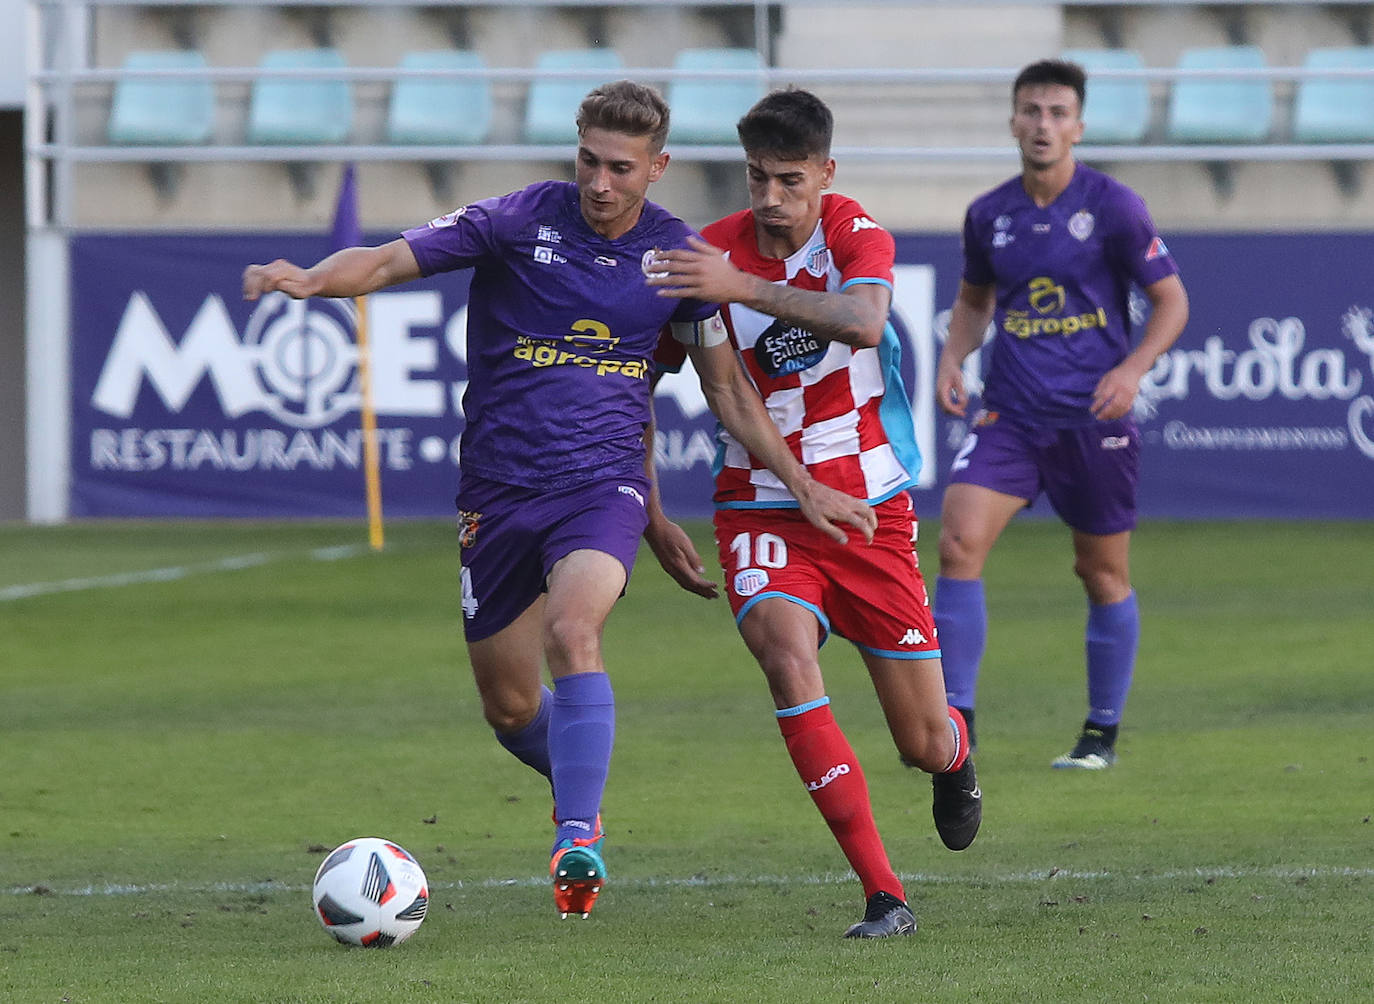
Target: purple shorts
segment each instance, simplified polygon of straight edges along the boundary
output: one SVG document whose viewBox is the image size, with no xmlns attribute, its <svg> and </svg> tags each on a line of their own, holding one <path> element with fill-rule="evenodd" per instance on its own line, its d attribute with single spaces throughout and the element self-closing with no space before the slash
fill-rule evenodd
<svg viewBox="0 0 1374 1004">
<path fill-rule="evenodd" d="M 1125 419 L 1072 428 L 1043 428 L 1019 424 L 991 412 L 979 415 L 951 466 L 950 482 L 974 484 L 1026 500 L 1029 506 L 1043 490 L 1058 516 L 1072 529 L 1095 535 L 1109 535 L 1134 529 L 1137 519 L 1136 505 L 1141 439 L 1133 421 Z"/>
<path fill-rule="evenodd" d="M 457 498 L 464 632 L 468 642 L 485 639 L 513 623 L 546 589 L 547 576 L 555 563 L 575 550 L 590 549 L 607 553 L 622 563 L 629 578 L 647 522 L 645 499 L 650 488 L 643 477 L 623 477 L 594 481 L 571 488 L 548 492 L 484 480 L 464 473 Z"/>
</svg>

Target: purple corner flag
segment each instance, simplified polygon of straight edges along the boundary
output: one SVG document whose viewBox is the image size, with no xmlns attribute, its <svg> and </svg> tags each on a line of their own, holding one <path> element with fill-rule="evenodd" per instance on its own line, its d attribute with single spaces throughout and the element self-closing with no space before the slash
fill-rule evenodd
<svg viewBox="0 0 1374 1004">
<path fill-rule="evenodd" d="M 359 218 L 354 164 L 350 162 L 344 165 L 338 194 L 331 235 L 331 252 L 362 244 L 362 235 Z"/>
</svg>

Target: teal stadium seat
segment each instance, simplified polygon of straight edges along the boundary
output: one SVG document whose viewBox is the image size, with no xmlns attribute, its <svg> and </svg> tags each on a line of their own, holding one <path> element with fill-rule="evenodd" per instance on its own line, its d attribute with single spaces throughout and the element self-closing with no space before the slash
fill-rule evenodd
<svg viewBox="0 0 1374 1004">
<path fill-rule="evenodd" d="M 763 61 L 759 52 L 751 48 L 694 48 L 681 50 L 674 59 L 674 68 L 684 70 L 729 70 L 750 71 L 755 75 L 736 79 L 675 79 L 670 83 L 667 98 L 671 111 L 671 140 L 687 144 L 733 144 L 737 142 L 736 123 L 764 94 Z"/>
<path fill-rule="evenodd" d="M 491 131 L 493 108 L 489 80 L 477 78 L 407 77 L 398 80 L 391 92 L 386 127 L 387 141 L 401 145 L 476 145 L 486 142 Z M 461 50 L 406 52 L 399 65 L 404 69 L 423 70 L 484 69 L 485 61 L 479 53 Z"/>
<path fill-rule="evenodd" d="M 316 79 L 268 77 L 255 82 L 251 96 L 247 137 L 249 144 L 272 145 L 336 144 L 345 142 L 351 136 L 354 114 L 352 90 L 348 81 L 337 79 Z M 276 50 L 265 53 L 259 64 L 263 69 L 284 69 L 293 68 L 326 70 L 343 68 L 347 65 L 342 54 L 331 48 Z"/>
<path fill-rule="evenodd" d="M 109 143 L 123 145 L 197 145 L 209 143 L 213 135 L 214 115 L 213 87 L 209 80 L 161 79 L 134 76 L 118 80 L 115 85 L 107 131 Z M 207 65 L 204 54 L 190 49 L 130 52 L 122 65 L 125 70 L 160 69 L 204 69 Z"/>
<path fill-rule="evenodd" d="M 1274 104 L 1272 83 L 1266 79 L 1180 79 L 1173 84 L 1169 105 L 1167 136 L 1172 141 L 1182 143 L 1258 143 L 1268 139 L 1272 131 Z M 1184 69 L 1264 68 L 1266 64 L 1262 50 L 1255 46 L 1236 46 L 1186 49 L 1180 56 L 1178 67 Z"/>
<path fill-rule="evenodd" d="M 1105 69 L 1142 69 L 1144 65 L 1141 55 L 1132 49 L 1073 49 L 1062 52 L 1062 58 L 1080 64 L 1087 73 L 1084 115 L 1085 127 L 1083 141 L 1089 144 L 1137 144 L 1143 142 L 1149 130 L 1151 113 L 1148 82 L 1144 79 L 1115 79 L 1096 76 L 1095 71 Z"/>
<path fill-rule="evenodd" d="M 600 48 L 570 50 L 552 50 L 541 53 L 536 62 L 536 70 L 604 70 L 604 77 L 599 79 L 579 78 L 534 78 L 529 90 L 524 127 L 524 139 L 534 144 L 567 144 L 576 142 L 577 136 L 575 121 L 576 111 L 586 94 L 595 87 L 616 78 L 623 65 L 615 50 Z"/>
<path fill-rule="evenodd" d="M 1367 78 L 1312 78 L 1299 81 L 1294 108 L 1293 139 L 1303 143 L 1366 143 L 1374 141 L 1374 74 Z M 1374 46 L 1323 48 L 1310 50 L 1304 61 L 1304 68 L 1363 68 L 1374 71 Z"/>
</svg>

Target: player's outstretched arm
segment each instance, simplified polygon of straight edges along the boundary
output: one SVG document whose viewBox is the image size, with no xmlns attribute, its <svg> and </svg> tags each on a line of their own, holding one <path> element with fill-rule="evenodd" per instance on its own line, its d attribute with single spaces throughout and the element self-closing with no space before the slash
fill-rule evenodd
<svg viewBox="0 0 1374 1004">
<path fill-rule="evenodd" d="M 650 490 L 646 505 L 648 521 L 644 537 L 662 568 L 682 589 L 711 600 L 718 596 L 718 586 L 705 576 L 705 565 L 690 538 L 682 528 L 667 517 L 662 508 L 659 487 L 654 460 L 655 425 L 651 409 L 651 419 L 645 433 L 646 454 L 645 469 L 650 485 Z"/>
<path fill-rule="evenodd" d="M 1183 331 L 1189 315 L 1189 304 L 1185 288 L 1177 275 L 1169 275 L 1145 288 L 1145 294 L 1151 301 L 1152 309 L 1139 344 L 1123 361 L 1103 376 L 1095 388 L 1091 408 L 1094 417 L 1106 421 L 1122 418 L 1132 410 L 1141 380 L 1160 356 L 1171 348 Z"/>
<path fill-rule="evenodd" d="M 690 248 L 661 251 L 649 268 L 654 274 L 648 284 L 659 288 L 660 295 L 677 298 L 690 298 L 719 303 L 738 303 L 788 323 L 803 327 L 815 336 L 861 348 L 877 346 L 881 340 L 890 308 L 891 292 L 884 284 L 862 283 L 836 293 L 802 289 L 785 284 L 777 284 L 738 269 L 718 249 L 701 239 L 688 237 Z"/>
<path fill-rule="evenodd" d="M 798 501 L 802 513 L 812 524 L 838 542 L 846 543 L 848 539 L 842 524 L 859 530 L 870 543 L 877 524 L 876 515 L 864 500 L 847 495 L 816 481 L 795 457 L 768 415 L 761 398 L 742 370 L 733 348 L 728 341 L 708 347 L 691 344 L 687 350 L 700 379 L 703 392 L 713 412 L 725 427 L 745 448 L 778 476 Z"/>
<path fill-rule="evenodd" d="M 244 298 L 251 301 L 268 292 L 280 290 L 297 299 L 314 296 L 335 297 L 352 297 L 364 295 L 385 287 L 417 278 L 422 274 L 407 241 L 402 238 L 377 247 L 351 247 L 334 253 L 307 269 L 282 259 L 266 264 L 251 264 L 244 270 L 242 282 Z"/>
<path fill-rule="evenodd" d="M 961 280 L 949 322 L 947 338 L 937 366 L 936 385 L 937 402 L 946 413 L 960 417 L 965 416 L 968 402 L 962 371 L 964 360 L 973 352 L 982 346 L 986 328 L 992 319 L 995 308 L 995 286 L 975 286 Z"/>
</svg>

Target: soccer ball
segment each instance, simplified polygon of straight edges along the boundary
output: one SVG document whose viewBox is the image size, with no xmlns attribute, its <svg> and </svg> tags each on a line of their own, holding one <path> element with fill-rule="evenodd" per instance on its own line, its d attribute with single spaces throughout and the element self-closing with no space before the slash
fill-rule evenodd
<svg viewBox="0 0 1374 1004">
<path fill-rule="evenodd" d="M 326 930 L 340 943 L 368 947 L 387 947 L 403 941 L 418 929 L 427 911 L 428 893 L 426 876 L 414 857 L 394 842 L 373 837 L 352 839 L 333 850 L 320 865 L 313 882 L 313 903 L 316 915 Z"/>
</svg>

